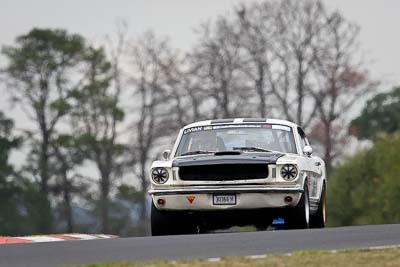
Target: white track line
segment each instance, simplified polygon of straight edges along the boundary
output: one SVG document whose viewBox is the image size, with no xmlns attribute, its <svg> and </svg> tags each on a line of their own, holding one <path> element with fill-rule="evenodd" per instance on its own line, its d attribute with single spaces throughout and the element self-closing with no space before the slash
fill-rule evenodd
<svg viewBox="0 0 400 267">
<path fill-rule="evenodd" d="M 101 234 L 97 234 L 95 235 L 101 238 L 106 239 L 114 238 L 117 236 L 107 235 Z"/>
<path fill-rule="evenodd" d="M 53 242 L 64 241 L 64 239 L 60 238 L 53 237 L 47 236 L 33 236 L 29 237 L 22 237 L 22 239 L 27 240 L 29 240 L 33 242 Z"/>
<path fill-rule="evenodd" d="M 92 235 L 84 234 L 64 234 L 64 236 L 66 236 L 76 238 L 83 240 L 88 240 L 99 239 L 100 237 Z"/>
</svg>

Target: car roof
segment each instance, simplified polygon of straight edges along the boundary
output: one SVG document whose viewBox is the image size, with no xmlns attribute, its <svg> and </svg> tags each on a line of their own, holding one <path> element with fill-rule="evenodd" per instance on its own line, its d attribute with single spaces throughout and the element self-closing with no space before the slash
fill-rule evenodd
<svg viewBox="0 0 400 267">
<path fill-rule="evenodd" d="M 195 127 L 207 126 L 212 125 L 234 124 L 248 124 L 261 123 L 274 124 L 285 125 L 293 128 L 297 128 L 299 126 L 298 125 L 292 122 L 285 120 L 276 119 L 256 118 L 231 118 L 229 119 L 222 119 L 206 120 L 192 123 L 185 126 L 182 128 L 185 129 Z"/>
</svg>

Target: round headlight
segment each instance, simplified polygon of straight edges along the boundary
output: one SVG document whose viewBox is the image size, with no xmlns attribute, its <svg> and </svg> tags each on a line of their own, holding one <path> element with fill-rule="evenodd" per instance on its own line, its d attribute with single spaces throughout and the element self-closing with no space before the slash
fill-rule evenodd
<svg viewBox="0 0 400 267">
<path fill-rule="evenodd" d="M 285 164 L 281 169 L 281 176 L 284 180 L 289 181 L 293 180 L 297 177 L 298 173 L 298 171 L 295 165 L 289 164 Z"/>
<path fill-rule="evenodd" d="M 167 169 L 161 167 L 157 167 L 157 168 L 152 169 L 151 175 L 154 182 L 158 184 L 163 184 L 167 182 L 169 177 L 169 175 Z"/>
</svg>

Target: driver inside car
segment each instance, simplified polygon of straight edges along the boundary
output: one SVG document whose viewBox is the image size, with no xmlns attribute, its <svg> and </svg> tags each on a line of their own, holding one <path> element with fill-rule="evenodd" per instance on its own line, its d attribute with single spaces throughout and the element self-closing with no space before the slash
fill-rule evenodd
<svg viewBox="0 0 400 267">
<path fill-rule="evenodd" d="M 209 151 L 226 151 L 226 147 L 222 138 L 218 136 L 217 135 L 214 131 L 205 131 L 201 133 L 201 138 L 198 138 L 195 143 L 194 147 L 196 148 L 192 150 Z"/>
</svg>

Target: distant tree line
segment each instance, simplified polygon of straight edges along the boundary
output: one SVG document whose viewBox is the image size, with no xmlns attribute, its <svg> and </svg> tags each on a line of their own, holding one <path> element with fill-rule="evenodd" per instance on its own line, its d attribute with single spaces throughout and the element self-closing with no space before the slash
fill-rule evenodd
<svg viewBox="0 0 400 267">
<path fill-rule="evenodd" d="M 342 153 L 347 140 L 350 118 L 347 113 L 375 88 L 376 83 L 371 81 L 359 49 L 359 27 L 345 18 L 337 11 L 331 11 L 319 0 L 283 0 L 239 5 L 230 14 L 200 25 L 196 32 L 197 40 L 191 50 L 183 51 L 173 48 L 168 39 L 158 37 L 150 31 L 138 36 L 129 36 L 127 26 L 122 23 L 113 37 L 107 39 L 102 46 L 90 44 L 84 37 L 61 29 L 49 29 L 37 28 L 17 37 L 13 45 L 3 46 L 2 53 L 5 59 L 1 72 L 2 82 L 13 102 L 22 110 L 33 125 L 17 136 L 6 113 L 0 117 L 1 141 L 0 181 L 8 191 L 0 197 L 8 200 L 0 204 L 0 234 L 40 233 L 59 231 L 95 231 L 128 235 L 137 233 L 146 220 L 146 193 L 148 185 L 148 166 L 163 148 L 170 148 L 179 128 L 188 123 L 202 119 L 240 117 L 263 117 L 287 119 L 302 125 L 325 160 L 330 173 L 334 162 Z M 9 153 L 22 145 L 30 150 L 22 168 L 15 170 L 8 161 Z M 96 220 L 85 225 L 76 223 L 77 207 L 86 208 Z M 10 222 L 28 222 L 29 227 Z"/>
<path fill-rule="evenodd" d="M 350 225 L 377 224 L 400 223 L 400 208 L 398 204 L 400 197 L 399 173 L 400 169 L 400 157 L 398 152 L 400 148 L 400 133 L 392 135 L 382 136 L 377 139 L 375 145 L 370 149 L 361 152 L 352 157 L 348 158 L 337 168 L 329 186 L 328 192 L 331 197 L 328 202 L 328 220 L 330 225 Z"/>
<path fill-rule="evenodd" d="M 332 179 L 332 182 L 328 191 L 331 196 L 335 196 L 328 201 L 328 209 L 329 225 L 336 226 L 400 223 L 398 202 L 400 193 L 400 188 L 398 184 L 398 166 L 399 158 L 397 152 L 399 148 L 399 133 L 389 136 L 380 136 L 373 148 L 359 153 L 351 158 L 347 158 L 345 162 L 338 167 Z"/>
<path fill-rule="evenodd" d="M 396 87 L 385 93 L 380 93 L 368 100 L 360 115 L 351 122 L 349 130 L 351 134 L 362 140 L 369 140 L 372 144 L 371 148 L 364 149 L 352 156 L 343 158 L 340 163 L 335 169 L 328 188 L 328 193 L 331 197 L 328 202 L 329 225 L 350 225 L 400 223 L 400 209 L 398 204 L 400 200 L 400 185 L 399 181 L 400 165 L 400 125 L 400 88 Z"/>
</svg>

